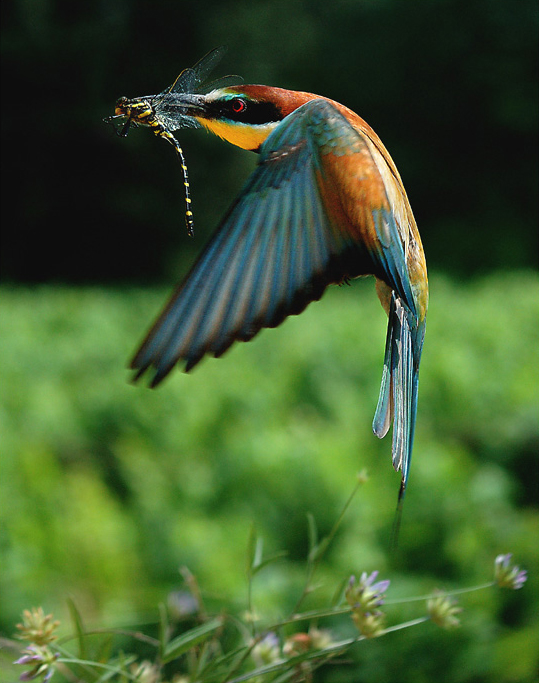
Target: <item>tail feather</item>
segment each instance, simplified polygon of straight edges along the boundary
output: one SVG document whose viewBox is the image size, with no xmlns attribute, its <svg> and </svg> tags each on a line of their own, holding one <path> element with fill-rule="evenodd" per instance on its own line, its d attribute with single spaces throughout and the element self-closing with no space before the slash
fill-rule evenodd
<svg viewBox="0 0 539 683">
<path fill-rule="evenodd" d="M 383 370 L 381 385 L 378 402 L 373 422 L 373 431 L 378 438 L 383 438 L 387 433 L 391 425 L 393 411 L 391 385 L 391 356 L 393 344 L 393 327 L 389 323 L 387 332 Z"/>
<path fill-rule="evenodd" d="M 403 499 L 409 474 L 414 436 L 417 406 L 419 366 L 425 330 L 425 321 L 418 322 L 415 316 L 393 291 L 391 298 L 382 380 L 379 399 L 373 422 L 373 431 L 380 438 L 386 435 L 390 425 L 393 421 L 392 457 L 394 469 L 402 473 L 399 501 Z"/>
</svg>

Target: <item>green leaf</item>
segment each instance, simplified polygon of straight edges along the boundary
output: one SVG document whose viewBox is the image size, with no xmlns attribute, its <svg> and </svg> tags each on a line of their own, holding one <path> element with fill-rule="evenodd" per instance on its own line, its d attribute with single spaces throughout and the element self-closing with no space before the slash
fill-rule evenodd
<svg viewBox="0 0 539 683">
<path fill-rule="evenodd" d="M 104 638 L 98 648 L 97 653 L 95 658 L 97 662 L 103 663 L 107 662 L 111 659 L 113 643 L 114 640 L 112 635 L 108 635 L 110 636 Z"/>
<path fill-rule="evenodd" d="M 207 640 L 216 630 L 222 626 L 223 621 L 222 617 L 218 617 L 190 630 L 174 639 L 169 643 L 165 647 L 162 659 L 163 663 L 167 663 L 179 657 L 193 647 Z"/>
<path fill-rule="evenodd" d="M 309 560 L 311 556 L 315 551 L 318 543 L 318 532 L 316 522 L 314 516 L 309 512 L 307 513 L 308 531 L 309 553 Z"/>
<path fill-rule="evenodd" d="M 288 555 L 287 551 L 279 551 L 264 559 L 259 561 L 257 565 L 253 569 L 252 574 L 253 576 L 266 566 Z"/>
<path fill-rule="evenodd" d="M 323 538 L 319 544 L 313 548 L 309 554 L 309 560 L 312 562 L 316 562 L 323 556 L 327 549 L 331 540 L 329 536 Z"/>
<path fill-rule="evenodd" d="M 127 671 L 128 667 L 136 661 L 136 655 L 126 655 L 122 653 L 122 657 L 118 659 L 118 665 L 116 665 L 114 659 L 106 665 L 107 669 L 94 683 L 105 683 L 110 680 L 119 676 L 118 683 L 123 683 L 124 681 L 128 681 L 133 678 Z"/>
<path fill-rule="evenodd" d="M 167 611 L 165 606 L 162 602 L 159 605 L 159 631 L 158 635 L 159 643 L 159 651 L 161 659 L 164 657 L 167 646 L 169 630 Z"/>
<path fill-rule="evenodd" d="M 86 658 L 85 632 L 84 628 L 82 618 L 74 602 L 70 597 L 67 600 L 68 607 L 75 631 L 78 644 L 78 657 L 84 661 Z"/>
<path fill-rule="evenodd" d="M 261 557 L 262 553 L 263 543 L 262 539 L 257 538 L 255 526 L 252 523 L 250 529 L 247 547 L 247 575 L 252 576 L 253 569 L 255 569 Z"/>
</svg>

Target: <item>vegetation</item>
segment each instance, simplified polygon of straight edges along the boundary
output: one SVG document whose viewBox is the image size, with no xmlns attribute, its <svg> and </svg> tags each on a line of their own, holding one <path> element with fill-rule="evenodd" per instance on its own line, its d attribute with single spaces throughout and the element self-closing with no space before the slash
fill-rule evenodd
<svg viewBox="0 0 539 683">
<path fill-rule="evenodd" d="M 123 681 L 182 683 L 174 676 L 206 677 L 209 667 L 237 678 L 284 659 L 259 682 L 308 679 L 321 683 L 536 683 L 538 628 L 539 280 L 537 266 L 537 3 L 446 0 L 326 2 L 215 0 L 189 3 L 139 0 L 75 3 L 13 1 L 2 5 L 2 83 L 8 105 L 2 109 L 2 183 L 0 449 L 0 683 L 13 683 L 23 672 L 70 682 Z M 220 44 L 230 48 L 215 76 L 238 72 L 247 81 L 321 93 L 353 108 L 372 125 L 389 149 L 403 177 L 421 231 L 431 275 L 431 301 L 421 375 L 416 445 L 397 551 L 389 550 L 399 479 L 390 466 L 391 435 L 379 442 L 370 431 L 381 375 L 386 320 L 369 281 L 333 289 L 300 316 L 231 349 L 222 360 L 207 359 L 190 376 L 176 372 L 156 391 L 129 384 L 126 362 L 167 296 L 163 287 L 188 267 L 244 182 L 257 158 L 196 130 L 178 135 L 188 163 L 195 216 L 195 241 L 184 235 L 181 173 L 173 151 L 144 129 L 120 141 L 102 122 L 118 97 L 155 93 L 170 84 L 180 71 Z M 492 583 L 492 564 L 514 584 L 522 576 L 507 559 L 508 552 L 531 575 L 521 590 L 467 589 Z M 358 471 L 368 478 L 354 495 Z M 358 627 L 384 637 L 365 640 Z"/>
<path fill-rule="evenodd" d="M 69 633 L 66 596 L 71 596 L 87 628 L 135 629 L 157 639 L 158 603 L 172 603 L 187 590 L 178 568 L 186 566 L 198 585 L 208 614 L 242 615 L 247 609 L 256 614 L 257 633 L 291 615 L 305 584 L 314 525 L 321 540 L 331 533 L 360 469 L 371 475 L 352 502 L 317 567 L 313 584 L 301 604 L 304 611 L 327 609 L 350 576 L 377 570 L 392 582 L 387 598 L 396 599 L 485 583 L 497 554 L 512 552 L 520 565 L 531 570 L 537 563 L 536 451 L 539 440 L 537 405 L 539 279 L 534 272 L 500 273 L 461 285 L 434 274 L 428 336 L 424 359 L 415 455 L 397 553 L 388 550 L 399 478 L 390 466 L 390 444 L 369 432 L 381 370 L 385 322 L 369 280 L 329 291 L 322 300 L 276 330 L 265 331 L 247 345 L 237 344 L 222 360 L 209 359 L 191 375 L 176 373 L 157 391 L 127 383 L 126 359 L 166 296 L 163 291 L 4 286 L 0 346 L 3 368 L 1 423 L 3 460 L 1 522 L 3 550 L 1 580 L 3 634 L 11 635 L 23 609 L 39 605 L 60 619 Z M 443 633 L 425 625 L 365 644 L 346 653 L 346 662 L 322 668 L 319 681 L 417 681 L 532 681 L 536 667 L 537 577 L 531 571 L 530 584 L 512 594 L 480 591 L 467 597 L 460 630 Z M 245 570 L 253 524 L 266 558 L 284 552 L 248 582 Z M 404 602 L 391 608 L 389 627 L 418 616 Z M 346 627 L 330 618 L 323 626 L 330 629 L 335 642 L 351 637 L 352 621 Z"/>
<path fill-rule="evenodd" d="M 391 627 L 385 627 L 386 615 L 382 610 L 390 580 L 376 581 L 379 572 L 362 573 L 359 581 L 352 575 L 344 592 L 348 606 L 301 613 L 297 611 L 279 623 L 260 631 L 257 626 L 258 619 L 251 610 L 245 614 L 246 624 L 237 617 L 222 615 L 213 618 L 207 615 L 195 578 L 185 569 L 183 573 L 191 592 L 183 594 L 172 610 L 161 604 L 158 638 L 153 638 L 141 633 L 102 629 L 92 632 L 85 630 L 82 618 L 73 602 L 69 602 L 75 634 L 58 642 L 56 630 L 60 624 L 40 608 L 24 611 L 22 623 L 17 624 L 18 638 L 28 642 L 22 654 L 13 664 L 26 667 L 19 679 L 25 681 L 39 679 L 47 683 L 57 671 L 69 680 L 87 680 L 103 683 L 110 680 L 164 683 L 165 678 L 173 683 L 205 682 L 240 683 L 244 681 L 312 681 L 314 671 L 337 656 L 341 656 L 361 641 L 376 638 L 430 621 L 442 629 L 455 629 L 461 624 L 457 615 L 462 611 L 453 598 L 439 590 L 432 595 L 395 602 L 426 602 L 427 614 Z M 518 590 L 527 582 L 527 572 L 513 563 L 511 553 L 496 557 L 494 579 L 483 585 L 454 592 L 465 593 L 496 587 Z M 358 632 L 355 636 L 335 641 L 331 631 L 314 626 L 319 620 L 350 614 Z M 313 535 L 308 560 L 308 580 L 296 608 L 314 587 L 311 583 L 318 563 L 328 546 L 332 535 L 318 543 Z M 151 659 L 139 660 L 135 654 L 113 653 L 113 640 L 119 636 L 146 645 L 153 655 Z M 260 544 L 253 536 L 247 568 L 249 580 L 276 558 L 263 558 Z M 178 620 L 197 617 L 197 625 L 174 637 Z M 298 629 L 303 622 L 311 622 L 309 630 L 295 630 L 286 635 L 290 627 Z M 67 648 L 75 642 L 78 656 Z M 236 637 L 230 637 L 231 627 Z M 90 643 L 93 656 L 89 655 Z"/>
</svg>

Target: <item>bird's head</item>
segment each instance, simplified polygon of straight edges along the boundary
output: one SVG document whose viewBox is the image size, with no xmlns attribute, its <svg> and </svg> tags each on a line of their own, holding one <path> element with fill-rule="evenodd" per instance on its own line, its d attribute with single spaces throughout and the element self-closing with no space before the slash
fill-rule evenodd
<svg viewBox="0 0 539 683">
<path fill-rule="evenodd" d="M 257 151 L 268 136 L 285 117 L 307 101 L 317 98 L 314 94 L 258 85 L 240 85 L 213 90 L 205 95 L 188 93 L 177 95 L 176 105 L 182 108 L 182 115 L 195 119 L 198 123 L 216 135 L 243 149 Z"/>
</svg>

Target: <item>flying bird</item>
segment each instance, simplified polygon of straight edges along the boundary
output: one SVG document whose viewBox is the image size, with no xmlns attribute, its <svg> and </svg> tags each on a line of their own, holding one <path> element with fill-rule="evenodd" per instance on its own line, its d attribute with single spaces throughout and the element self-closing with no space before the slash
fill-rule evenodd
<svg viewBox="0 0 539 683">
<path fill-rule="evenodd" d="M 375 278 L 378 297 L 389 318 L 380 392 L 372 429 L 382 439 L 393 424 L 392 457 L 394 469 L 401 472 L 400 502 L 404 495 L 409 474 L 417 409 L 419 368 L 425 332 L 428 295 L 426 262 L 420 236 L 399 172 L 384 145 L 371 127 L 350 108 L 320 95 L 260 85 L 229 85 L 229 79 L 205 90 L 201 85 L 223 52 L 217 49 L 180 75 L 173 85 L 159 95 L 119 100 L 110 122 L 120 118 L 124 124 L 119 134 L 126 135 L 130 126 L 145 125 L 174 146 L 182 164 L 186 194 L 186 220 L 189 233 L 193 227 L 185 159 L 173 132 L 185 126 L 201 127 L 234 145 L 258 154 L 258 164 L 207 245 L 148 333 L 130 364 L 138 378 L 149 370 L 154 388 L 180 363 L 189 372 L 207 353 L 219 357 L 236 341 L 250 341 L 262 328 L 278 326 L 287 316 L 301 313 L 310 302 L 320 299 L 328 285 L 371 274 Z"/>
</svg>

